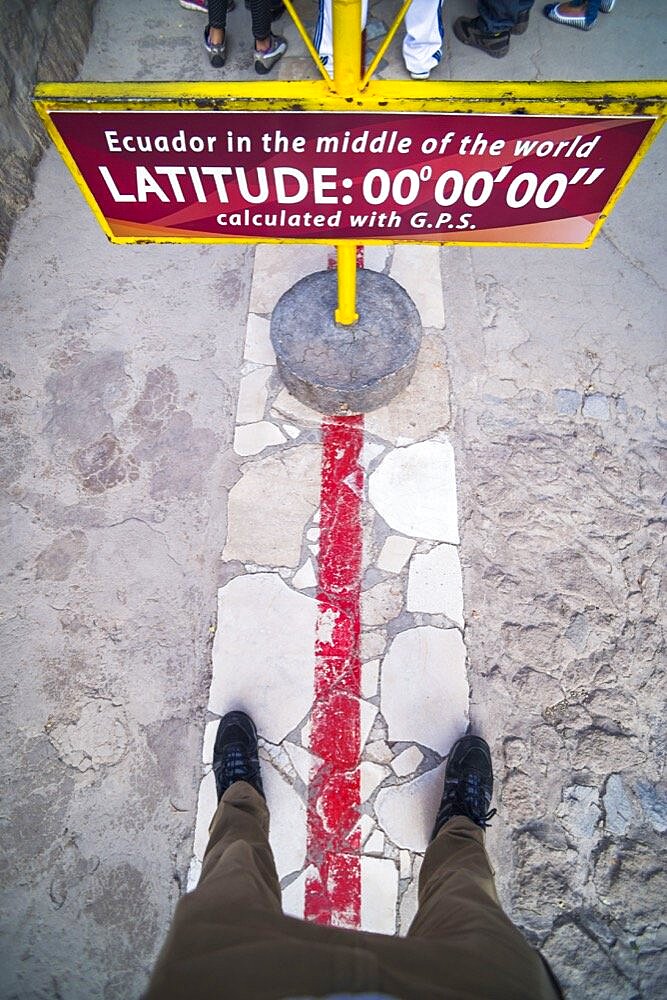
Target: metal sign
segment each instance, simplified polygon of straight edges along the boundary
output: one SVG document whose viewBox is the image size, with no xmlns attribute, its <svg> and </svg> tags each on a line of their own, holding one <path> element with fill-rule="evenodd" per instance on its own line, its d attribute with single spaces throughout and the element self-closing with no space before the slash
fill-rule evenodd
<svg viewBox="0 0 667 1000">
<path fill-rule="evenodd" d="M 122 111 L 52 110 L 49 118 L 108 236 L 115 241 L 229 242 L 290 241 L 420 242 L 517 245 L 586 246 L 655 123 L 654 117 L 591 117 L 371 112 L 243 111 Z"/>
<path fill-rule="evenodd" d="M 313 81 L 205 84 L 45 84 L 36 89 L 36 107 L 108 237 L 115 242 L 257 242 L 390 243 L 405 242 L 572 247 L 589 246 L 663 122 L 666 86 L 662 81 L 615 83 L 468 83 L 371 81 L 345 95 L 332 91 L 330 82 Z"/>
</svg>

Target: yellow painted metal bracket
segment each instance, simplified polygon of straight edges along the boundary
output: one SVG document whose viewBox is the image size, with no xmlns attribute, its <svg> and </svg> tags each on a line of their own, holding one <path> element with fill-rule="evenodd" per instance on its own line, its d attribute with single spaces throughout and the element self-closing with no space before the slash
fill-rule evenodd
<svg viewBox="0 0 667 1000">
<path fill-rule="evenodd" d="M 56 110 L 181 110 L 370 111 L 490 114 L 638 116 L 663 117 L 667 114 L 667 80 L 653 80 L 609 82 L 544 81 L 540 82 L 438 81 L 371 81 L 363 91 L 350 96 L 342 96 L 321 79 L 305 81 L 209 82 L 43 83 L 35 87 L 34 102 L 40 113 Z"/>
</svg>

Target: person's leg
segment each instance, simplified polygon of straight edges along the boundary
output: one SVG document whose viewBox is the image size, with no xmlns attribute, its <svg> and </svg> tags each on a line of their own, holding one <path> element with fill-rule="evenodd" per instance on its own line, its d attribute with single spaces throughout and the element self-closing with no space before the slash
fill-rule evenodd
<svg viewBox="0 0 667 1000">
<path fill-rule="evenodd" d="M 224 65 L 226 57 L 226 20 L 228 8 L 228 0 L 209 0 L 208 10 L 209 16 L 209 21 L 204 31 L 204 43 L 212 66 L 218 68 Z"/>
<path fill-rule="evenodd" d="M 442 58 L 442 42 L 444 35 L 441 0 L 413 0 L 405 15 L 405 28 L 406 32 L 403 43 L 403 56 L 407 70 L 416 79 L 426 79 Z"/>
<path fill-rule="evenodd" d="M 333 77 L 333 27 L 332 0 L 319 0 L 318 13 L 313 39 L 313 44 L 328 71 L 330 76 Z M 368 0 L 362 0 L 361 22 L 360 29 L 364 30 L 367 19 Z"/>
<path fill-rule="evenodd" d="M 226 25 L 226 21 L 228 9 L 228 0 L 209 0 L 208 7 L 209 25 L 208 23 L 209 37 L 212 44 L 219 44 L 223 41 Z"/>
<path fill-rule="evenodd" d="M 426 853 L 419 880 L 419 907 L 407 938 L 439 942 L 449 953 L 449 982 L 464 995 L 494 996 L 494 1000 L 534 1000 L 558 997 L 558 993 L 541 958 L 502 910 L 496 893 L 494 874 L 484 846 L 484 830 L 495 813 L 489 810 L 493 787 L 493 773 L 488 745 L 480 737 L 468 736 L 456 742 L 449 753 L 441 804 L 436 820 L 433 839 Z"/>
<path fill-rule="evenodd" d="M 287 42 L 285 37 L 271 33 L 271 21 L 272 17 L 271 0 L 250 0 L 250 7 L 254 40 L 254 63 L 256 72 L 260 74 L 267 74 L 279 60 L 287 49 Z"/>
<path fill-rule="evenodd" d="M 250 0 L 250 7 L 252 26 L 252 33 L 256 43 L 263 45 L 269 40 L 271 29 L 271 15 L 270 0 Z"/>
<path fill-rule="evenodd" d="M 483 22 L 486 32 L 493 33 L 510 31 L 517 22 L 520 14 L 526 14 L 532 8 L 534 0 L 495 0 L 478 0 L 478 13 Z"/>
<path fill-rule="evenodd" d="M 254 908 L 267 908 L 281 912 L 281 895 L 272 852 L 268 839 L 269 815 L 265 800 L 251 785 L 243 780 L 235 783 L 224 793 L 210 827 L 209 840 L 203 862 L 201 877 L 196 892 L 203 888 L 224 905 L 242 904 Z"/>
</svg>

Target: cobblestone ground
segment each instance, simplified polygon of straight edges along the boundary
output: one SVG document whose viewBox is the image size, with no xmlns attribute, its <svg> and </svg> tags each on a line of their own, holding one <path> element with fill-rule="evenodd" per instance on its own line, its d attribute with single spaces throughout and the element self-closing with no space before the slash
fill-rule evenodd
<svg viewBox="0 0 667 1000">
<path fill-rule="evenodd" d="M 18 223 L 1 278 L 3 839 L 6 854 L 0 994 L 9 1000 L 138 996 L 190 871 L 211 686 L 217 596 L 282 565 L 302 612 L 311 595 L 317 550 L 316 489 L 312 480 L 319 437 L 308 416 L 281 397 L 261 338 L 269 307 L 262 289 L 286 276 L 248 248 L 109 247 L 53 150 L 41 165 L 33 202 Z M 664 667 L 659 579 L 663 522 L 664 225 L 660 218 L 665 140 L 656 145 L 590 251 L 433 250 L 418 396 L 411 413 L 398 400 L 391 414 L 368 419 L 366 463 L 375 476 L 395 446 L 454 446 L 464 604 L 450 603 L 442 620 L 446 631 L 464 636 L 472 725 L 491 741 L 497 773 L 498 816 L 488 836 L 505 908 L 535 943 L 541 944 L 573 999 L 653 1000 L 664 993 Z M 391 918 L 403 932 L 413 907 L 421 836 L 403 827 L 392 789 L 432 775 L 442 764 L 433 736 L 392 740 L 391 667 L 377 638 L 366 638 L 365 852 L 378 891 L 366 919 L 386 929 Z M 439 74 L 447 78 L 612 78 L 659 76 L 662 22 L 658 2 L 618 7 L 588 34 L 559 28 L 537 10 L 503 64 L 466 50 L 448 35 Z M 84 79 L 213 79 L 199 47 L 203 19 L 171 2 L 101 2 Z M 427 556 L 433 572 L 444 547 L 389 527 L 386 494 L 365 509 L 366 557 L 375 563 L 364 579 L 366 632 L 392 639 L 424 626 L 409 601 L 420 602 Z M 298 481 L 299 511 L 286 514 L 279 548 L 252 567 L 235 501 L 254 472 L 269 466 Z M 309 766 L 298 727 L 268 735 L 263 753 L 270 782 L 298 814 Z M 238 3 L 229 75 L 250 76 L 245 13 Z M 292 26 L 283 79 L 309 73 Z M 389 253 L 371 265 L 414 281 L 414 267 Z M 291 440 L 308 457 L 300 472 L 278 459 Z M 399 35 L 381 72 L 403 78 Z M 279 864 L 295 872 L 303 857 L 286 840 Z M 289 879 L 286 904 L 297 912 L 304 880 Z M 388 0 L 371 5 L 372 19 L 387 24 Z M 451 0 L 446 23 L 474 5 Z M 293 513 L 299 523 L 298 549 L 288 548 Z"/>
</svg>

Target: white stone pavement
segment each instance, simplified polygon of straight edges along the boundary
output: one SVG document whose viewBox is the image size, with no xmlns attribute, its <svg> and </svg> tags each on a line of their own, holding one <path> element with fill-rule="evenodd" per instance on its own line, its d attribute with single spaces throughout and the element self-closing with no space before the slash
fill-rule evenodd
<svg viewBox="0 0 667 1000">
<path fill-rule="evenodd" d="M 361 918 L 364 929 L 404 934 L 416 909 L 416 881 L 441 793 L 444 755 L 468 725 L 468 692 L 454 459 L 447 431 L 450 418 L 442 294 L 437 247 L 368 247 L 364 265 L 391 275 L 405 287 L 419 307 L 425 331 L 417 372 L 410 387 L 389 405 L 366 416 L 363 455 L 366 487 L 362 512 L 364 547 L 361 608 L 362 633 L 361 762 Z M 211 763 L 217 718 L 234 707 L 248 711 L 258 724 L 265 787 L 271 814 L 271 837 L 287 913 L 304 915 L 307 784 L 314 759 L 308 748 L 309 714 L 312 706 L 319 518 L 321 415 L 301 405 L 281 387 L 269 338 L 269 316 L 280 295 L 304 275 L 327 267 L 328 247 L 258 246 L 256 255 L 234 441 L 235 452 L 246 459 L 229 497 L 227 539 L 222 556 L 227 581 L 219 591 L 208 721 L 205 733 L 194 854 L 187 885 L 196 885 L 216 798 Z"/>
</svg>

